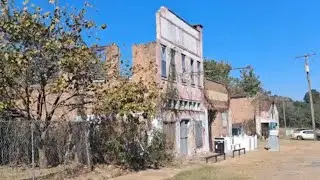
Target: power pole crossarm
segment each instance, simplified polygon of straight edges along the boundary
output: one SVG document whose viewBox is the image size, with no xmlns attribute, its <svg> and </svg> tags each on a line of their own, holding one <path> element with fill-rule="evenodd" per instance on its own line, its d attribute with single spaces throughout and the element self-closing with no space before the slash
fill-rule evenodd
<svg viewBox="0 0 320 180">
<path fill-rule="evenodd" d="M 308 61 L 309 57 L 316 55 L 315 53 L 311 54 L 306 54 L 302 56 L 298 56 L 295 58 L 304 58 L 305 62 L 305 69 L 307 77 L 308 86 L 309 92 L 310 105 L 311 113 L 312 123 L 314 136 L 314 140 L 317 140 L 317 135 L 315 121 L 314 113 L 313 100 L 311 88 L 311 83 L 310 72 L 309 63 Z"/>
</svg>

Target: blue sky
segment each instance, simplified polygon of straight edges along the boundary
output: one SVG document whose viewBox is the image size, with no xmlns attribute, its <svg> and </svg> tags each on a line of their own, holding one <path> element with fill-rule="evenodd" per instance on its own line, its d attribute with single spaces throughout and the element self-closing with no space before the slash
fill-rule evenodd
<svg viewBox="0 0 320 180">
<path fill-rule="evenodd" d="M 318 52 L 319 56 L 315 56 L 310 59 L 312 83 L 313 88 L 320 89 L 320 10 L 320 1 L 314 0 L 303 1 L 299 0 L 273 0 L 265 1 L 247 0 L 243 1 L 233 0 L 198 0 L 194 1 L 190 0 L 111 0 L 87 0 L 96 6 L 87 14 L 98 23 L 105 23 L 109 26 L 106 31 L 99 33 L 101 40 L 99 43 L 104 44 L 114 42 L 121 46 L 122 58 L 127 60 L 131 59 L 131 48 L 134 43 L 143 43 L 155 40 L 155 14 L 160 6 L 166 6 L 192 24 L 202 24 L 204 27 L 204 57 L 220 60 L 225 60 L 229 62 L 235 67 L 241 67 L 249 64 L 253 66 L 258 75 L 259 74 L 265 88 L 275 94 L 279 95 L 288 96 L 294 99 L 298 100 L 302 99 L 307 89 L 307 83 L 302 60 L 296 60 L 295 56 L 310 52 Z M 84 0 L 68 0 L 69 3 L 77 6 Z M 43 0 L 36 0 L 38 4 L 44 4 Z M 239 74 L 233 71 L 233 75 L 237 76 Z"/>
</svg>

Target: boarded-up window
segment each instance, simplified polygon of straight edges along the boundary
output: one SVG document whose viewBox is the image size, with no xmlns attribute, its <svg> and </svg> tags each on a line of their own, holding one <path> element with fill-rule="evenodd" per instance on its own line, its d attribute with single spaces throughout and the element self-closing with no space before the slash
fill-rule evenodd
<svg viewBox="0 0 320 180">
<path fill-rule="evenodd" d="M 176 127 L 175 122 L 164 122 L 163 127 L 163 131 L 165 135 L 166 139 L 167 148 L 170 149 L 172 149 L 174 147 L 175 141 L 175 131 Z"/>
<path fill-rule="evenodd" d="M 202 121 L 196 121 L 195 124 L 195 140 L 196 146 L 197 148 L 201 148 L 203 146 L 202 129 L 203 131 Z"/>
</svg>

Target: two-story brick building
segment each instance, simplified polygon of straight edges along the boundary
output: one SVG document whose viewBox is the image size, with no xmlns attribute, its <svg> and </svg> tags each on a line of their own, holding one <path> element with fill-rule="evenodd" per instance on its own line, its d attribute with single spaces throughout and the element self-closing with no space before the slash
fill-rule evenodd
<svg viewBox="0 0 320 180">
<path fill-rule="evenodd" d="M 133 48 L 133 68 L 140 66 L 143 70 L 133 72 L 132 80 L 142 79 L 145 81 L 155 81 L 161 85 L 162 93 L 168 93 L 168 89 L 174 91 L 174 95 L 166 96 L 164 100 L 160 106 L 158 114 L 155 121 L 158 126 L 162 128 L 167 136 L 167 140 L 172 143 L 174 151 L 178 154 L 189 155 L 201 152 L 209 151 L 208 124 L 208 112 L 204 102 L 204 97 L 203 90 L 204 86 L 203 69 L 203 56 L 202 25 L 191 25 L 168 9 L 162 6 L 156 14 L 156 41 L 148 44 L 135 45 Z"/>
</svg>

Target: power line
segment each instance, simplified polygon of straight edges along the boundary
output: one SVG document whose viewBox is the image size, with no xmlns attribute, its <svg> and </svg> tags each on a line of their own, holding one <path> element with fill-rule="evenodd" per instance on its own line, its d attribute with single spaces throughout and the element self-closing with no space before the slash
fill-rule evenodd
<svg viewBox="0 0 320 180">
<path fill-rule="evenodd" d="M 310 74 L 309 61 L 308 63 L 309 57 L 316 55 L 316 53 L 312 53 L 314 54 L 307 54 L 300 56 L 295 57 L 298 59 L 299 58 L 303 58 L 305 61 L 305 70 L 306 72 L 308 85 L 309 91 L 310 106 L 311 112 L 312 124 L 313 128 L 314 140 L 317 140 L 317 136 L 316 129 L 314 113 L 313 101 L 311 87 L 311 81 Z"/>
</svg>

